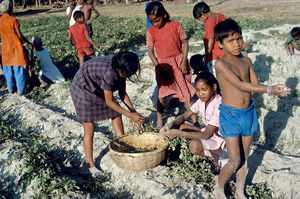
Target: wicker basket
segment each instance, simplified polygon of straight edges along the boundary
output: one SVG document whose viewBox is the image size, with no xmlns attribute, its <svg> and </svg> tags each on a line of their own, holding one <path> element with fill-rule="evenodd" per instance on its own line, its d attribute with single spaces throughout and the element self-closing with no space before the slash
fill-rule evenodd
<svg viewBox="0 0 300 199">
<path fill-rule="evenodd" d="M 138 171 L 145 170 L 152 168 L 156 166 L 161 163 L 161 162 L 165 157 L 168 144 L 167 139 L 163 135 L 156 133 L 150 133 L 146 133 L 138 134 L 129 134 L 116 138 L 110 142 L 109 147 L 110 155 L 112 159 L 118 167 L 128 170 Z M 151 149 L 151 151 L 142 152 L 128 152 L 130 148 L 132 149 L 136 148 L 143 149 L 148 150 L 146 149 Z"/>
</svg>

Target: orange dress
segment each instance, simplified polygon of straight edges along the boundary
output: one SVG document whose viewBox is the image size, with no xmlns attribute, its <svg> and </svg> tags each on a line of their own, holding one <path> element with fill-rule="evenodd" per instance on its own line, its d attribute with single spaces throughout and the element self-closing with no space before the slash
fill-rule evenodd
<svg viewBox="0 0 300 199">
<path fill-rule="evenodd" d="M 2 42 L 2 64 L 8 66 L 24 66 L 28 64 L 29 62 L 23 48 L 22 43 L 18 37 L 17 32 L 16 34 L 15 28 L 20 26 L 18 20 L 15 18 L 7 14 L 3 14 L 0 18 L 0 31 Z"/>
<path fill-rule="evenodd" d="M 191 81 L 192 74 L 191 73 L 183 75 L 180 69 L 180 66 L 183 59 L 182 44 L 181 40 L 186 39 L 187 37 L 180 23 L 176 21 L 171 21 L 164 27 L 159 29 L 154 26 L 148 29 L 147 34 L 147 46 L 154 46 L 157 54 L 157 60 L 160 65 L 165 68 L 171 78 L 171 80 L 166 83 L 163 78 L 161 73 L 156 69 L 156 78 L 159 92 L 158 97 L 161 98 L 171 95 L 176 98 L 179 98 L 179 101 L 184 102 L 188 102 L 192 97 L 195 93 L 195 88 L 192 86 Z"/>
</svg>

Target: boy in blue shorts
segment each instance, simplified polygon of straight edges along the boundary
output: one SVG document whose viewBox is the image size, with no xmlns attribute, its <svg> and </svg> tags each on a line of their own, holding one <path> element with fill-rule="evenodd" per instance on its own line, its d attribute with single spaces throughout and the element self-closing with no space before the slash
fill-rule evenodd
<svg viewBox="0 0 300 199">
<path fill-rule="evenodd" d="M 247 161 L 251 142 L 253 135 L 257 129 L 258 125 L 257 117 L 251 97 L 252 92 L 268 93 L 270 95 L 286 96 L 290 93 L 290 89 L 284 85 L 267 86 L 260 84 L 254 70 L 250 59 L 241 55 L 241 51 L 244 43 L 240 26 L 231 18 L 217 24 L 214 30 L 215 37 L 220 48 L 224 49 L 224 56 L 216 62 L 215 66 L 217 79 L 219 83 L 222 95 L 222 103 L 219 107 L 220 112 L 219 117 L 220 132 L 225 139 L 229 158 L 228 162 L 222 169 L 219 176 L 214 190 L 214 194 L 217 199 L 226 199 L 224 192 L 224 185 L 233 173 L 236 172 L 236 187 L 235 198 L 242 199 L 246 198 L 244 194 L 244 189 L 247 170 Z"/>
</svg>

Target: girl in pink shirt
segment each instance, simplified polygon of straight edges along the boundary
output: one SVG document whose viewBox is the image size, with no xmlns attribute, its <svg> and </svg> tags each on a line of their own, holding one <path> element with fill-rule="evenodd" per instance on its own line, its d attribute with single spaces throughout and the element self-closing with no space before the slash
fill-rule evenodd
<svg viewBox="0 0 300 199">
<path fill-rule="evenodd" d="M 216 79 L 212 73 L 204 71 L 198 74 L 195 81 L 196 89 L 196 93 L 199 98 L 186 113 L 178 117 L 173 121 L 162 128 L 160 132 L 165 135 L 172 138 L 178 136 L 182 136 L 191 139 L 189 146 L 192 153 L 196 155 L 213 157 L 216 163 L 221 167 L 225 165 L 228 159 L 226 156 L 227 152 L 226 153 L 225 140 L 221 135 L 219 131 L 219 112 L 218 108 L 222 101 L 222 97 L 220 95 L 220 91 L 218 83 Z M 204 128 L 200 128 L 190 124 L 184 123 L 188 118 L 196 114 L 200 114 L 203 122 L 205 126 Z"/>
<path fill-rule="evenodd" d="M 170 16 L 160 2 L 154 1 L 147 6 L 146 11 L 148 17 L 152 25 L 147 31 L 147 39 L 148 53 L 155 67 L 156 77 L 158 88 L 157 117 L 157 127 L 162 127 L 162 115 L 165 104 L 166 97 L 171 95 L 175 98 L 179 98 L 179 102 L 184 102 L 186 107 L 189 109 L 192 103 L 190 101 L 195 92 L 195 90 L 191 83 L 191 75 L 190 68 L 187 63 L 188 45 L 187 36 L 179 22 L 170 20 Z M 196 121 L 196 116 L 191 117 L 195 123 Z M 154 53 L 154 47 L 156 52 L 156 56 Z"/>
</svg>

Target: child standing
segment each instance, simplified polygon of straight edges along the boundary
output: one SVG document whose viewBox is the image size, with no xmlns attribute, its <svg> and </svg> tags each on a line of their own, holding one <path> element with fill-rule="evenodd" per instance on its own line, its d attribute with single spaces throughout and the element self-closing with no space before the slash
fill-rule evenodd
<svg viewBox="0 0 300 199">
<path fill-rule="evenodd" d="M 205 23 L 204 28 L 205 26 L 205 33 L 203 37 L 203 41 L 205 49 L 205 63 L 206 63 L 208 67 L 210 72 L 215 73 L 214 65 L 216 60 L 220 59 L 224 55 L 224 51 L 218 46 L 214 36 L 214 29 L 217 24 L 226 19 L 224 15 L 221 13 L 215 13 L 211 11 L 209 6 L 204 2 L 200 2 L 195 5 L 193 9 L 193 14 L 194 18 L 201 21 Z"/>
<path fill-rule="evenodd" d="M 233 19 L 228 19 L 220 23 L 214 28 L 215 36 L 219 46 L 224 49 L 224 57 L 217 61 L 215 66 L 216 70 L 216 76 L 220 85 L 222 96 L 222 103 L 219 108 L 220 112 L 219 116 L 220 128 L 220 132 L 225 139 L 229 160 L 227 164 L 222 169 L 218 178 L 214 192 L 216 199 L 226 199 L 224 192 L 224 186 L 226 182 L 233 173 L 236 172 L 236 189 L 235 198 L 246 198 L 244 194 L 244 188 L 247 171 L 247 161 L 252 140 L 253 135 L 258 127 L 257 117 L 251 97 L 251 92 L 268 93 L 269 96 L 273 94 L 280 96 L 285 96 L 290 93 L 290 89 L 283 85 L 267 86 L 260 84 L 254 70 L 250 58 L 240 56 L 241 51 L 243 44 L 242 32 L 240 27 Z"/>
<path fill-rule="evenodd" d="M 88 33 L 85 25 L 83 24 L 84 20 L 84 13 L 81 11 L 75 11 L 74 14 L 74 20 L 77 22 L 72 26 L 70 27 L 69 36 L 68 40 L 73 47 L 74 45 L 71 38 L 73 37 L 75 41 L 77 50 L 77 55 L 79 59 L 80 63 L 80 66 L 82 66 L 84 62 L 84 56 L 87 55 L 93 58 L 95 55 L 93 50 L 90 44 L 91 44 L 97 48 L 101 47 L 97 44 L 93 42 Z"/>
<path fill-rule="evenodd" d="M 300 51 L 300 27 L 294 27 L 291 31 L 290 35 L 285 43 L 285 45 L 284 45 L 288 55 L 294 55 L 294 49 L 297 49 L 295 50 Z"/>
<path fill-rule="evenodd" d="M 22 95 L 25 87 L 25 81 L 27 72 L 26 67 L 29 62 L 28 58 L 25 53 L 22 44 L 24 42 L 31 46 L 32 45 L 22 34 L 20 30 L 20 25 L 17 19 L 11 16 L 13 9 L 12 4 L 7 0 L 5 0 L 0 3 L 0 9 L 3 14 L 0 18 L 0 31 L 2 43 L 2 50 L 1 48 L 3 70 L 7 85 L 9 94 L 14 91 L 15 84 L 17 88 L 17 94 Z"/>
<path fill-rule="evenodd" d="M 82 122 L 84 130 L 83 143 L 84 149 L 89 170 L 93 176 L 101 176 L 101 172 L 96 168 L 93 159 L 93 142 L 94 130 L 95 126 L 93 122 L 111 119 L 113 128 L 116 135 L 120 136 L 124 134 L 122 119 L 121 115 L 124 115 L 136 123 L 141 124 L 144 120 L 143 116 L 137 113 L 134 108 L 126 91 L 126 79 L 130 77 L 140 70 L 140 66 L 138 57 L 135 53 L 125 51 L 117 54 L 112 58 L 106 57 L 97 57 L 88 61 L 79 69 L 74 78 L 70 88 L 71 95 L 75 108 L 79 122 Z M 114 91 L 118 91 L 120 98 L 129 110 L 129 111 L 126 110 L 119 105 L 114 98 L 113 93 Z"/>
<path fill-rule="evenodd" d="M 185 137 L 191 139 L 189 146 L 190 149 L 193 154 L 201 156 L 206 156 L 214 158 L 215 162 L 221 167 L 225 165 L 228 159 L 220 158 L 221 154 L 226 154 L 225 147 L 225 141 L 219 132 L 219 112 L 218 108 L 222 101 L 220 94 L 219 86 L 217 81 L 213 74 L 207 71 L 205 71 L 198 74 L 195 80 L 196 89 L 196 93 L 199 99 L 193 104 L 189 110 L 164 127 L 160 132 L 165 135 L 172 138 L 178 136 Z M 203 123 L 205 124 L 205 128 L 200 128 L 189 124 L 183 123 L 193 115 L 200 113 Z M 174 129 L 172 128 L 180 128 L 178 129 Z"/>
<path fill-rule="evenodd" d="M 153 26 L 147 30 L 147 39 L 148 53 L 152 61 L 155 66 L 156 76 L 159 91 L 157 105 L 157 127 L 161 127 L 163 122 L 162 120 L 162 116 L 165 104 L 165 100 L 167 96 L 172 95 L 175 97 L 179 98 L 179 101 L 184 102 L 187 109 L 191 108 L 191 103 L 190 101 L 195 92 L 195 90 L 191 83 L 191 76 L 190 69 L 187 62 L 188 46 L 188 42 L 187 37 L 180 23 L 175 21 L 171 21 L 168 13 L 160 2 L 151 2 L 147 8 L 146 11 L 148 17 Z M 192 117 L 194 124 L 196 121 L 196 116 Z M 154 53 L 154 46 L 156 51 L 157 58 Z"/>
<path fill-rule="evenodd" d="M 36 36 L 35 35 L 32 39 L 33 49 L 34 49 L 33 53 L 37 54 L 40 60 L 41 70 L 38 76 L 41 83 L 41 87 L 46 86 L 49 82 L 50 79 L 53 82 L 64 82 L 65 80 L 63 76 L 54 64 L 51 59 L 48 49 L 42 46 L 42 40 L 40 37 Z"/>
</svg>

